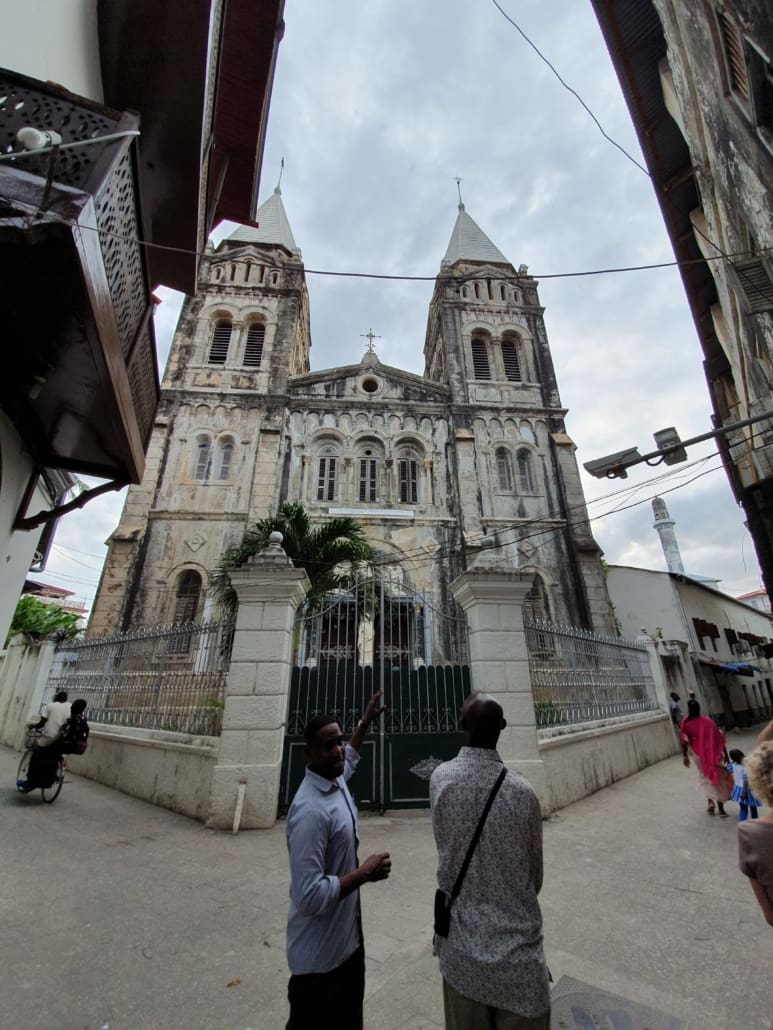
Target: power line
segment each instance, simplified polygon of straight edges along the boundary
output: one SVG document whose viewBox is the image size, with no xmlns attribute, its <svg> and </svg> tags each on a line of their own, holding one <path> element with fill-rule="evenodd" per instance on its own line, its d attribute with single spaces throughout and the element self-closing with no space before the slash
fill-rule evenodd
<svg viewBox="0 0 773 1030">
<path fill-rule="evenodd" d="M 642 165 L 620 144 L 607 134 L 599 120 L 578 92 L 567 83 L 554 66 L 514 19 L 501 7 L 497 0 L 492 0 L 492 2 L 502 15 L 518 32 L 521 36 L 553 73 L 564 88 L 574 96 L 593 121 L 604 138 L 614 146 L 643 173 L 651 178 L 650 173 L 646 167 Z"/>
</svg>

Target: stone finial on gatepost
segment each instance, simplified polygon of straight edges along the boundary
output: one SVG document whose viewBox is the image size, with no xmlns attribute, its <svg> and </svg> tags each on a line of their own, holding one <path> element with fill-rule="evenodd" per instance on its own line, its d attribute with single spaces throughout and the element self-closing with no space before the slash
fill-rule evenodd
<svg viewBox="0 0 773 1030">
<path fill-rule="evenodd" d="M 452 582 L 451 589 L 455 598 L 465 611 L 468 620 L 471 682 L 474 690 L 484 691 L 494 697 L 502 706 L 507 724 L 500 737 L 498 750 L 505 764 L 528 779 L 538 795 L 544 814 L 549 813 L 552 807 L 543 762 L 539 750 L 523 614 L 523 604 L 532 582 L 516 572 L 501 571 L 483 567 L 468 570 Z"/>
<path fill-rule="evenodd" d="M 267 546 L 229 575 L 239 601 L 231 659 L 227 678 L 224 714 L 217 761 L 213 773 L 207 826 L 232 830 L 240 792 L 242 799 L 240 826 L 244 828 L 268 828 L 276 821 L 293 654 L 293 635 L 296 613 L 311 585 L 304 570 L 295 568 L 282 547 L 283 534 L 274 531 Z"/>
</svg>

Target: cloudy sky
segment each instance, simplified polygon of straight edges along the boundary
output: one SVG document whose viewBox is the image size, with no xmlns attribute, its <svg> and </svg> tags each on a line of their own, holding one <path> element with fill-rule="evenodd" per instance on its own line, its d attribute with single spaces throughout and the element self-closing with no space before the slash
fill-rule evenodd
<svg viewBox="0 0 773 1030">
<path fill-rule="evenodd" d="M 490 0 L 286 0 L 286 34 L 280 46 L 262 176 L 261 201 L 271 194 L 284 156 L 283 200 L 307 270 L 436 276 L 457 215 L 457 175 L 467 211 L 516 267 L 523 262 L 540 281 L 540 295 L 567 420 L 580 463 L 629 447 L 653 450 L 652 432 L 674 424 L 684 440 L 712 428 L 701 353 L 676 268 L 581 276 L 567 274 L 674 260 L 648 177 L 602 136 L 586 111 Z M 727 593 L 739 593 L 761 585 L 754 549 L 712 443 L 690 448 L 688 465 L 632 468 L 627 480 L 596 480 L 583 474 L 594 532 L 609 562 L 665 569 L 649 499 L 660 490 L 675 520 L 686 572 L 719 578 Z M 359 361 L 370 326 L 382 361 L 420 374 L 431 283 L 309 275 L 313 370 Z M 641 154 L 601 35 L 588 0 L 500 0 L 501 5 L 595 114 L 607 133 L 640 162 Z M 107 538 L 117 523 L 124 495 L 111 495 L 62 520 L 44 579 L 68 587 L 87 600 L 93 598 Z M 163 289 L 156 325 L 161 368 L 166 360 L 180 299 Z"/>
</svg>

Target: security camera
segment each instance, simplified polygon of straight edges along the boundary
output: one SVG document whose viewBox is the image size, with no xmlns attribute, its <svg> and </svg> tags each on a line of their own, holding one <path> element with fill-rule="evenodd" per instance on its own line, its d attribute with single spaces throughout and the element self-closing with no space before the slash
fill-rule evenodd
<svg viewBox="0 0 773 1030">
<path fill-rule="evenodd" d="M 584 463 L 583 467 L 592 475 L 597 478 L 627 478 L 626 467 L 642 460 L 638 448 L 632 448 Z"/>
</svg>

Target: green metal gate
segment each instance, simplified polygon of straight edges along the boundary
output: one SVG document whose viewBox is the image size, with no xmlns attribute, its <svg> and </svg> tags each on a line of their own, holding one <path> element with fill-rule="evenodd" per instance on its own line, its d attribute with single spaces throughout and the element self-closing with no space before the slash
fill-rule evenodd
<svg viewBox="0 0 773 1030">
<path fill-rule="evenodd" d="M 363 744 L 360 763 L 349 785 L 358 804 L 378 810 L 428 806 L 428 780 L 435 765 L 456 755 L 463 739 L 459 724 L 459 709 L 471 688 L 467 649 L 467 631 L 463 614 L 457 611 L 442 612 L 432 606 L 427 596 L 410 591 L 393 573 L 390 579 L 381 577 L 353 582 L 350 588 L 327 596 L 322 604 L 301 614 L 296 629 L 297 653 L 291 681 L 279 810 L 285 813 L 305 771 L 303 728 L 316 713 L 333 713 L 348 740 L 371 695 L 383 685 L 386 709 L 379 721 L 372 725 Z"/>
</svg>

